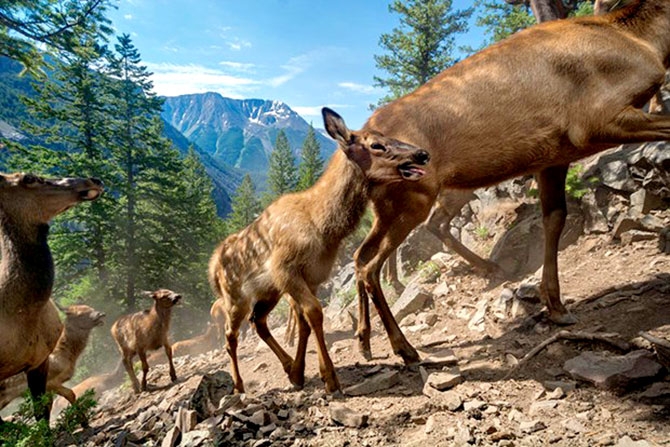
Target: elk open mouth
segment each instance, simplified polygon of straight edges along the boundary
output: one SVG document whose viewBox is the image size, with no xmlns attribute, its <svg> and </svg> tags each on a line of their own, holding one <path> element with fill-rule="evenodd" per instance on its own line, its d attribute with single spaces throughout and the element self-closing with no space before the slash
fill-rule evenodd
<svg viewBox="0 0 670 447">
<path fill-rule="evenodd" d="M 176 295 L 172 297 L 172 301 L 173 305 L 175 305 L 179 303 L 182 297 L 181 295 Z"/>
<path fill-rule="evenodd" d="M 95 319 L 95 326 L 100 326 L 104 325 L 104 319 L 106 315 L 104 313 L 100 313 Z"/>
<path fill-rule="evenodd" d="M 90 188 L 92 189 L 87 189 L 80 192 L 79 193 L 79 198 L 83 201 L 91 201 L 95 200 L 101 196 L 102 192 L 102 190 L 97 188 Z"/>
<path fill-rule="evenodd" d="M 425 171 L 412 163 L 406 163 L 399 166 L 398 170 L 403 178 L 403 179 L 413 181 L 419 180 L 424 174 L 425 176 Z"/>
</svg>

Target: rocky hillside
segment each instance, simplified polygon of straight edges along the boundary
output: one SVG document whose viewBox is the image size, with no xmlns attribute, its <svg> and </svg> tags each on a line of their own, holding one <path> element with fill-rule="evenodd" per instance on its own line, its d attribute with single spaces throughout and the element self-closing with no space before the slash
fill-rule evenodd
<svg viewBox="0 0 670 447">
<path fill-rule="evenodd" d="M 162 117 L 169 123 L 217 160 L 231 166 L 251 172 L 265 172 L 269 164 L 269 155 L 272 151 L 279 130 L 285 131 L 292 149 L 298 156 L 309 127 L 307 122 L 285 104 L 278 101 L 255 99 L 238 100 L 224 97 L 217 93 L 211 93 L 185 95 L 165 98 Z M 323 157 L 328 158 L 335 149 L 334 141 L 317 132 L 317 138 L 320 143 Z M 318 127 L 322 123 L 314 123 Z"/>
<path fill-rule="evenodd" d="M 386 289 L 392 309 L 409 341 L 420 351 L 423 363 L 408 369 L 392 351 L 379 318 L 373 318 L 372 359 L 369 363 L 358 353 L 354 336 L 356 307 L 351 264 L 340 267 L 324 291 L 327 339 L 345 396 L 327 396 L 319 378 L 315 346 L 310 340 L 307 359 L 307 383 L 302 391 L 293 390 L 276 357 L 251 331 L 239 344 L 240 366 L 248 394 L 233 395 L 226 350 L 176 358 L 178 382 L 171 384 L 165 365 L 152 366 L 149 376 L 150 390 L 136 397 L 127 383 L 103 392 L 90 426 L 61 441 L 62 445 L 110 446 L 114 445 L 349 446 L 537 446 L 541 445 L 642 447 L 667 445 L 670 440 L 670 383 L 667 341 L 670 336 L 670 214 L 667 191 L 667 149 L 648 144 L 630 152 L 611 151 L 585 162 L 569 182 L 570 214 L 559 257 L 563 300 L 579 321 L 574 326 L 559 328 L 546 320 L 538 294 L 541 219 L 531 180 L 519 180 L 478 192 L 454 224 L 454 231 L 471 248 L 498 261 L 509 274 L 507 280 L 488 280 L 474 273 L 464 261 L 448 252 L 424 230 L 418 228 L 398 253 L 407 286 L 400 296 Z M 284 323 L 275 311 L 273 333 L 283 341 Z"/>
</svg>

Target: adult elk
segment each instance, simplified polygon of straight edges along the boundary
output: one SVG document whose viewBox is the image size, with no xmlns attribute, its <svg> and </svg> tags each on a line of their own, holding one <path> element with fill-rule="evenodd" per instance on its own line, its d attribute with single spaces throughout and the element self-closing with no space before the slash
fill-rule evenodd
<svg viewBox="0 0 670 447">
<path fill-rule="evenodd" d="M 310 189 L 280 197 L 246 228 L 224 240 L 215 250 L 209 263 L 209 280 L 213 291 L 222 302 L 226 318 L 226 338 L 236 392 L 245 392 L 236 357 L 238 331 L 243 320 L 248 317 L 256 331 L 278 357 L 291 382 L 299 388 L 304 384 L 305 353 L 310 332 L 315 331 L 320 372 L 328 392 L 338 391 L 340 386 L 325 343 L 322 308 L 315 294 L 318 286 L 328 278 L 342 240 L 355 229 L 363 215 L 369 199 L 369 192 L 372 186 L 395 184 L 403 187 L 420 179 L 424 173 L 423 167 L 430 157 L 424 150 L 381 135 L 374 131 L 349 131 L 341 117 L 325 107 L 323 114 L 326 131 L 337 141 L 339 147 L 320 179 Z M 270 333 L 265 319 L 284 293 L 290 296 L 298 321 L 298 342 L 295 361 L 287 354 Z"/>
<path fill-rule="evenodd" d="M 432 157 L 425 176 L 418 182 L 377 186 L 371 194 L 375 217 L 373 228 L 355 254 L 359 300 L 359 348 L 364 356 L 371 357 L 368 297 L 372 300 L 380 315 L 394 350 L 408 365 L 420 359 L 400 330 L 391 313 L 380 286 L 379 275 L 382 264 L 413 228 L 425 220 L 440 193 L 453 189 L 465 190 L 488 186 L 512 177 L 535 173 L 539 186 L 545 232 L 544 265 L 540 289 L 550 319 L 561 325 L 576 321 L 561 302 L 557 262 L 557 245 L 566 218 L 565 177 L 571 162 L 616 145 L 670 139 L 670 117 L 647 114 L 640 109 L 662 85 L 670 57 L 670 0 L 637 0 L 619 10 L 597 17 L 586 17 L 546 22 L 524 30 L 456 64 L 413 92 L 376 110 L 363 127 L 363 131 L 374 131 L 427 149 Z"/>
<path fill-rule="evenodd" d="M 103 191 L 102 184 L 98 179 L 80 178 L 46 179 L 30 174 L 0 174 L 0 329 L 0 381 L 25 371 L 31 394 L 37 398 L 45 393 L 48 370 L 48 357 L 55 347 L 63 328 L 54 303 L 50 300 L 54 276 L 53 260 L 47 241 L 50 220 L 78 203 L 97 199 Z M 38 416 L 48 419 L 48 409 Z"/>
</svg>

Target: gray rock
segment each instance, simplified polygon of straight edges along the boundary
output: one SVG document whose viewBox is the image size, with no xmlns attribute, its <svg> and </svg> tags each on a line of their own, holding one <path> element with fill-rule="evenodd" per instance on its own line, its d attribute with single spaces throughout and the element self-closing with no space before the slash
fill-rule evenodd
<svg viewBox="0 0 670 447">
<path fill-rule="evenodd" d="M 474 399 L 474 400 L 464 402 L 463 407 L 464 411 L 479 410 L 483 409 L 487 404 L 487 403 L 483 401 L 478 399 Z"/>
<path fill-rule="evenodd" d="M 619 160 L 614 160 L 601 164 L 601 178 L 603 183 L 613 189 L 621 191 L 630 192 L 634 191 L 636 187 L 635 183 L 630 176 L 627 164 L 625 161 Z"/>
<path fill-rule="evenodd" d="M 329 411 L 331 419 L 335 422 L 342 425 L 353 428 L 360 428 L 365 427 L 368 423 L 368 415 L 355 412 L 349 408 L 341 404 L 337 404 L 331 403 L 329 406 Z"/>
<path fill-rule="evenodd" d="M 563 390 L 565 393 L 572 391 L 576 388 L 576 382 L 558 381 L 544 381 L 543 384 L 544 388 L 548 391 L 553 391 L 559 388 Z"/>
<path fill-rule="evenodd" d="M 446 371 L 434 372 L 428 375 L 426 382 L 428 384 L 439 391 L 444 391 L 450 389 L 463 382 L 464 379 L 457 368 L 453 371 Z"/>
<path fill-rule="evenodd" d="M 180 445 L 185 446 L 194 447 L 202 445 L 210 438 L 209 432 L 202 430 L 193 430 L 183 435 Z"/>
<path fill-rule="evenodd" d="M 670 383 L 666 382 L 654 382 L 649 388 L 639 395 L 639 399 L 642 401 L 661 405 L 666 404 L 670 404 Z"/>
<path fill-rule="evenodd" d="M 614 225 L 613 232 L 613 238 L 619 238 L 626 232 L 633 230 L 641 230 L 642 226 L 638 219 L 633 218 L 626 215 L 621 215 L 616 221 Z"/>
<path fill-rule="evenodd" d="M 343 392 L 347 395 L 353 396 L 357 396 L 370 394 L 390 388 L 400 382 L 400 374 L 396 371 L 388 371 L 376 375 L 365 380 L 364 381 L 346 388 Z"/>
<path fill-rule="evenodd" d="M 167 432 L 161 444 L 161 447 L 174 447 L 178 445 L 181 441 L 182 436 L 179 427 L 174 426 Z"/>
<path fill-rule="evenodd" d="M 630 198 L 631 208 L 631 212 L 633 215 L 640 214 L 647 214 L 652 210 L 665 208 L 665 205 L 663 201 L 660 197 L 645 189 L 641 188 L 631 194 Z"/>
<path fill-rule="evenodd" d="M 397 321 L 400 321 L 406 316 L 410 314 L 429 307 L 432 303 L 432 296 L 423 289 L 419 283 L 415 282 L 410 282 L 401 295 L 390 310 Z"/>
<path fill-rule="evenodd" d="M 259 427 L 267 425 L 271 423 L 271 417 L 269 413 L 263 409 L 260 409 L 256 411 L 249 417 L 248 422 Z"/>
<path fill-rule="evenodd" d="M 445 349 L 437 352 L 432 353 L 423 359 L 420 364 L 422 366 L 432 368 L 438 368 L 454 366 L 458 363 L 458 360 L 454 353 L 454 351 L 450 349 Z"/>
<path fill-rule="evenodd" d="M 636 242 L 652 240 L 656 240 L 658 237 L 657 233 L 646 231 L 635 230 L 631 230 L 624 233 L 620 236 L 622 245 L 629 245 Z"/>
<path fill-rule="evenodd" d="M 532 421 L 525 421 L 520 423 L 520 427 L 521 432 L 526 433 L 534 433 L 546 429 L 546 425 L 542 421 L 538 420 Z"/>
<path fill-rule="evenodd" d="M 188 433 L 190 431 L 196 426 L 197 422 L 197 412 L 194 410 L 190 410 L 184 407 L 180 407 L 177 414 L 175 423 L 178 428 L 182 434 Z"/>
<path fill-rule="evenodd" d="M 532 417 L 537 415 L 541 413 L 545 413 L 556 408 L 559 403 L 555 400 L 548 400 L 544 401 L 537 401 L 532 403 L 529 409 L 528 414 Z"/>
<path fill-rule="evenodd" d="M 231 394 L 233 390 L 233 380 L 229 373 L 222 371 L 218 371 L 212 374 L 204 374 L 198 386 L 189 401 L 189 408 L 196 411 L 201 421 L 214 415 L 219 407 L 222 397 Z"/>
<path fill-rule="evenodd" d="M 640 440 L 636 441 L 632 440 L 629 436 L 625 436 L 620 438 L 615 447 L 652 447 L 652 444 L 645 440 Z"/>
<path fill-rule="evenodd" d="M 540 295 L 539 284 L 535 281 L 531 282 L 525 282 L 519 285 L 518 289 L 515 291 L 514 295 L 519 299 L 524 301 L 531 302 L 535 303 L 540 302 Z"/>
<path fill-rule="evenodd" d="M 419 263 L 429 260 L 435 254 L 443 250 L 442 242 L 436 237 L 424 226 L 420 226 L 411 232 L 402 244 L 398 248 L 398 271 L 402 276 L 407 277 L 413 273 Z"/>
<path fill-rule="evenodd" d="M 423 386 L 423 394 L 430 398 L 432 404 L 439 408 L 448 410 L 454 412 L 461 408 L 463 402 L 459 395 L 453 391 L 440 392 L 427 383 Z"/>
<path fill-rule="evenodd" d="M 661 372 L 662 366 L 654 360 L 653 354 L 645 350 L 637 350 L 624 355 L 613 355 L 599 352 L 587 351 L 576 357 L 565 362 L 564 368 L 573 378 L 589 382 L 600 388 L 615 391 L 625 391 L 654 378 Z"/>
</svg>

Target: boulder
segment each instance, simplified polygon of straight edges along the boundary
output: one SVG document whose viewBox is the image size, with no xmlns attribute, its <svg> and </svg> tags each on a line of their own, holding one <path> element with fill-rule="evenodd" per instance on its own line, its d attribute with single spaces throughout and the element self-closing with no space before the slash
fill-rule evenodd
<svg viewBox="0 0 670 447">
<path fill-rule="evenodd" d="M 425 291 L 419 282 L 410 282 L 401 295 L 391 308 L 391 311 L 397 321 L 401 320 L 406 316 L 429 307 L 432 303 L 432 295 Z"/>
<path fill-rule="evenodd" d="M 191 398 L 189 404 L 189 409 L 193 410 L 197 413 L 199 420 L 204 420 L 214 415 L 219 407 L 221 399 L 225 396 L 232 393 L 234 384 L 231 375 L 224 371 L 219 371 L 212 374 L 205 374 L 202 378 Z"/>
<path fill-rule="evenodd" d="M 637 350 L 625 355 L 614 355 L 607 353 L 587 351 L 578 356 L 565 362 L 564 368 L 573 378 L 589 382 L 600 388 L 615 391 L 626 391 L 645 382 L 653 380 L 663 369 L 661 365 L 654 360 L 653 354 L 645 350 Z"/>
</svg>

